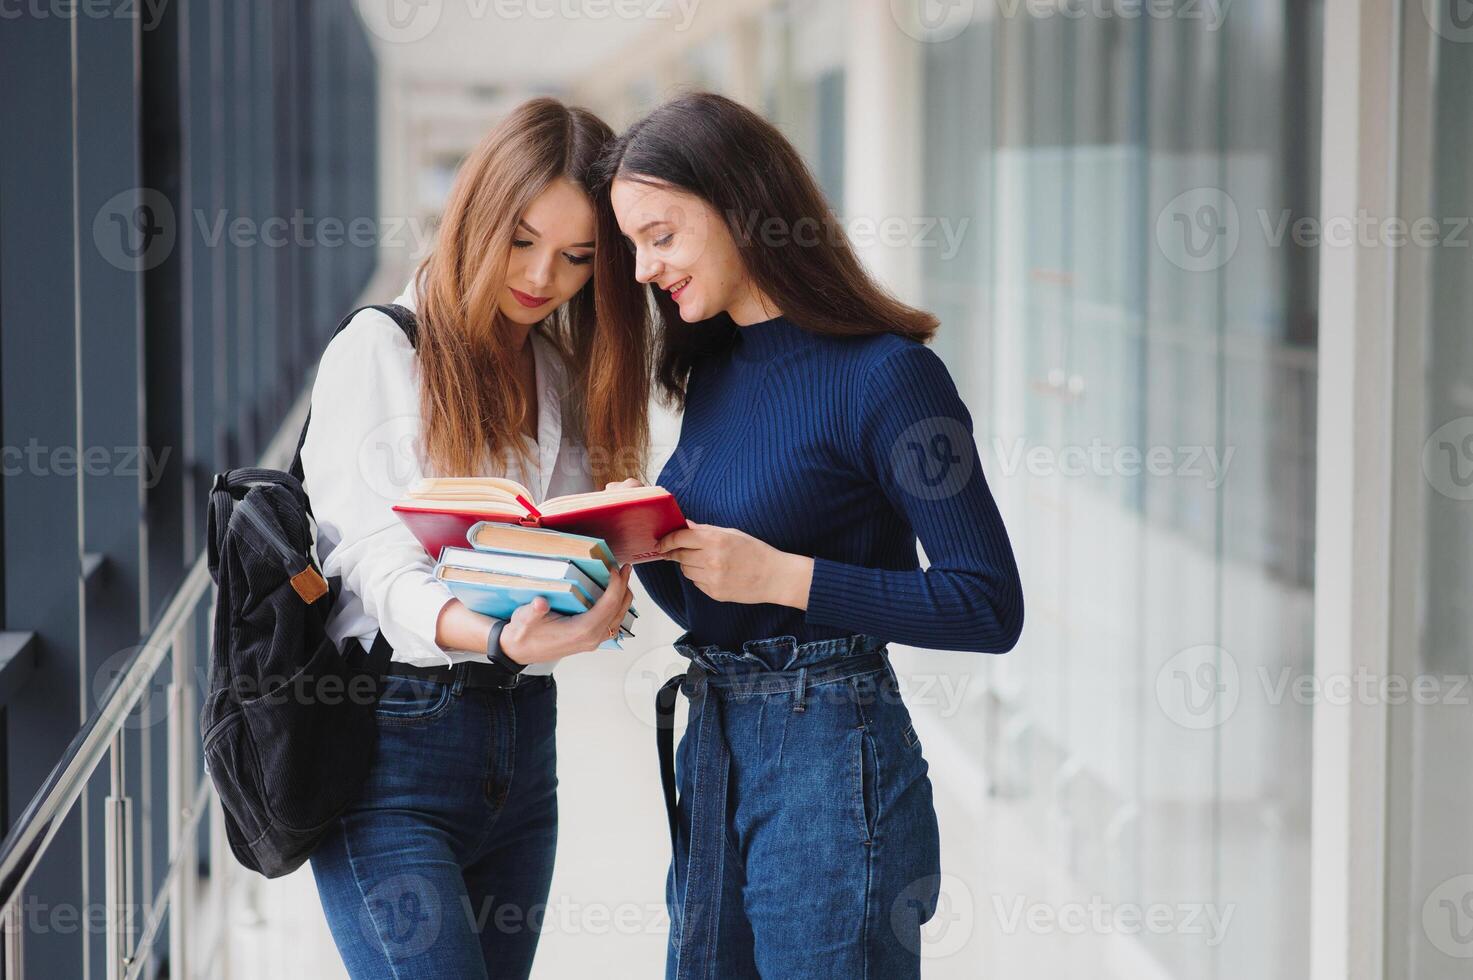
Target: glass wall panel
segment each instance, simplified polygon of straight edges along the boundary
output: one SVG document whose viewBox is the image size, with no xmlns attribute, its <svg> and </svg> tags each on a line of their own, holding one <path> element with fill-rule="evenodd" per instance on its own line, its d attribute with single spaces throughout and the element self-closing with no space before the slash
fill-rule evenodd
<svg viewBox="0 0 1473 980">
<path fill-rule="evenodd" d="M 925 46 L 925 213 L 971 227 L 954 255 L 926 254 L 924 300 L 955 339 L 939 343 L 978 419 L 977 440 L 1017 550 L 1030 609 L 1022 644 L 1010 655 L 985 661 L 994 717 L 987 765 L 994 806 L 1028 829 L 1030 851 L 1082 892 L 1123 910 L 1170 909 L 1166 930 L 1104 929 L 1110 975 L 1302 977 L 1307 972 L 1310 703 L 1287 696 L 1282 681 L 1311 673 L 1317 275 L 1313 251 L 1278 231 L 1317 206 L 1320 3 L 1236 3 L 1216 21 L 1201 5 L 1182 5 L 1173 16 L 1127 18 L 1031 4 L 978 20 L 956 38 Z"/>
<path fill-rule="evenodd" d="M 765 10 L 760 19 L 761 40 L 757 65 L 761 80 L 763 114 L 776 124 L 804 157 L 833 207 L 839 211 L 843 203 L 844 11 L 838 0 L 800 0 Z"/>
<path fill-rule="evenodd" d="M 1397 426 L 1407 441 L 1398 458 L 1409 461 L 1410 491 L 1396 505 L 1404 538 L 1397 543 L 1413 573 L 1393 583 L 1409 622 L 1392 648 L 1394 671 L 1405 682 L 1400 700 L 1391 700 L 1392 723 L 1387 965 L 1386 975 L 1441 980 L 1468 976 L 1473 956 L 1473 837 L 1467 825 L 1473 808 L 1473 772 L 1467 753 L 1473 738 L 1469 677 L 1473 672 L 1473 417 L 1473 237 L 1468 230 L 1473 200 L 1473 25 L 1454 3 L 1432 3 L 1409 14 L 1403 84 L 1418 133 L 1403 133 L 1405 167 L 1425 172 L 1401 203 L 1400 215 L 1431 230 L 1400 250 L 1398 285 L 1421 315 L 1398 320 L 1397 327 L 1420 356 L 1399 378 L 1410 383 L 1401 404 L 1411 424 Z"/>
</svg>

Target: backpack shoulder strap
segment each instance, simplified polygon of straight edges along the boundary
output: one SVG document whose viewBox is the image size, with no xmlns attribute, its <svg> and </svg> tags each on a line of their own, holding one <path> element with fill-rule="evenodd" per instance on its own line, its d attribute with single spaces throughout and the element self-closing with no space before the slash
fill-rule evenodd
<svg viewBox="0 0 1473 980">
<path fill-rule="evenodd" d="M 335 329 L 329 342 L 345 329 L 358 313 L 368 309 L 376 310 L 390 317 L 407 337 L 412 345 L 417 347 L 417 323 L 414 312 L 398 304 L 386 304 L 384 305 L 368 305 L 355 309 L 346 316 Z M 293 458 L 287 472 L 300 482 L 304 482 L 304 473 L 301 462 L 301 453 L 310 423 L 311 414 L 310 407 L 301 431 Z"/>
<path fill-rule="evenodd" d="M 374 304 L 360 307 L 347 314 L 334 330 L 329 342 L 345 329 L 356 315 L 366 309 L 374 309 L 390 317 L 407 337 L 411 345 L 417 348 L 418 333 L 416 315 L 407 308 L 397 304 Z M 377 684 L 388 668 L 394 650 L 380 631 L 375 637 L 371 648 L 363 659 L 361 667 Z M 287 474 L 303 485 L 305 477 L 301 461 L 301 453 L 311 420 L 310 406 Z M 330 584 L 334 602 L 337 595 L 338 583 L 336 577 Z M 310 500 L 303 496 L 306 511 L 311 514 Z"/>
</svg>

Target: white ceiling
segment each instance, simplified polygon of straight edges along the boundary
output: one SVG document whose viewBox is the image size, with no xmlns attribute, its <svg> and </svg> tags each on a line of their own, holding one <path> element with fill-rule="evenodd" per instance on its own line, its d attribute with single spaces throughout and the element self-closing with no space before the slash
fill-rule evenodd
<svg viewBox="0 0 1473 980">
<path fill-rule="evenodd" d="M 511 93 L 563 88 L 649 32 L 678 30 L 686 18 L 679 0 L 355 0 L 383 64 L 406 81 L 446 81 L 462 85 L 499 87 Z M 696 0 L 683 0 L 684 6 L 693 11 Z"/>
</svg>

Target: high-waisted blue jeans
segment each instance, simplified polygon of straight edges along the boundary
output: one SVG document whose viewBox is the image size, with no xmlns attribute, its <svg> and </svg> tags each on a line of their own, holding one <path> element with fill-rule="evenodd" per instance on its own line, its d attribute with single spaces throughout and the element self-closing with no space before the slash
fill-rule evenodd
<svg viewBox="0 0 1473 980">
<path fill-rule="evenodd" d="M 677 641 L 676 650 L 692 661 L 685 675 L 667 684 L 660 697 L 662 763 L 668 771 L 670 722 L 677 687 L 690 698 L 690 721 L 674 759 L 673 783 L 667 772 L 667 806 L 677 785 L 680 802 L 671 809 L 673 858 L 666 885 L 672 927 L 666 973 L 671 980 L 780 977 L 784 980 L 843 977 L 895 980 L 919 976 L 920 928 L 934 914 L 940 881 L 938 830 L 927 766 L 882 641 L 859 634 L 847 638 L 799 644 L 791 635 L 745 642 L 739 652 Z"/>
<path fill-rule="evenodd" d="M 389 674 L 377 711 L 379 747 L 360 799 L 340 819 L 310 860 L 335 943 L 353 980 L 480 978 L 523 978 L 529 975 L 544 918 L 557 838 L 555 745 L 556 687 L 550 675 L 531 677 L 509 690 L 463 688 L 466 666 L 461 664 L 451 684 Z"/>
</svg>

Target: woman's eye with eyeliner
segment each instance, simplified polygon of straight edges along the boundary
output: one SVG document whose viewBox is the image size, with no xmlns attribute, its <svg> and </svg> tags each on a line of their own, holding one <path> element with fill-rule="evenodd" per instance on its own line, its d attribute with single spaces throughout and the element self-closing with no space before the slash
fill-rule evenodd
<svg viewBox="0 0 1473 980">
<path fill-rule="evenodd" d="M 585 265 L 592 261 L 592 255 L 567 255 L 565 252 L 565 256 L 570 263 L 574 265 Z"/>
<path fill-rule="evenodd" d="M 653 241 L 653 245 L 660 248 L 668 247 L 673 238 L 673 233 L 670 233 L 662 237 Z"/>
<path fill-rule="evenodd" d="M 525 248 L 530 247 L 532 243 L 528 240 L 513 240 L 512 245 L 515 248 Z"/>
</svg>

